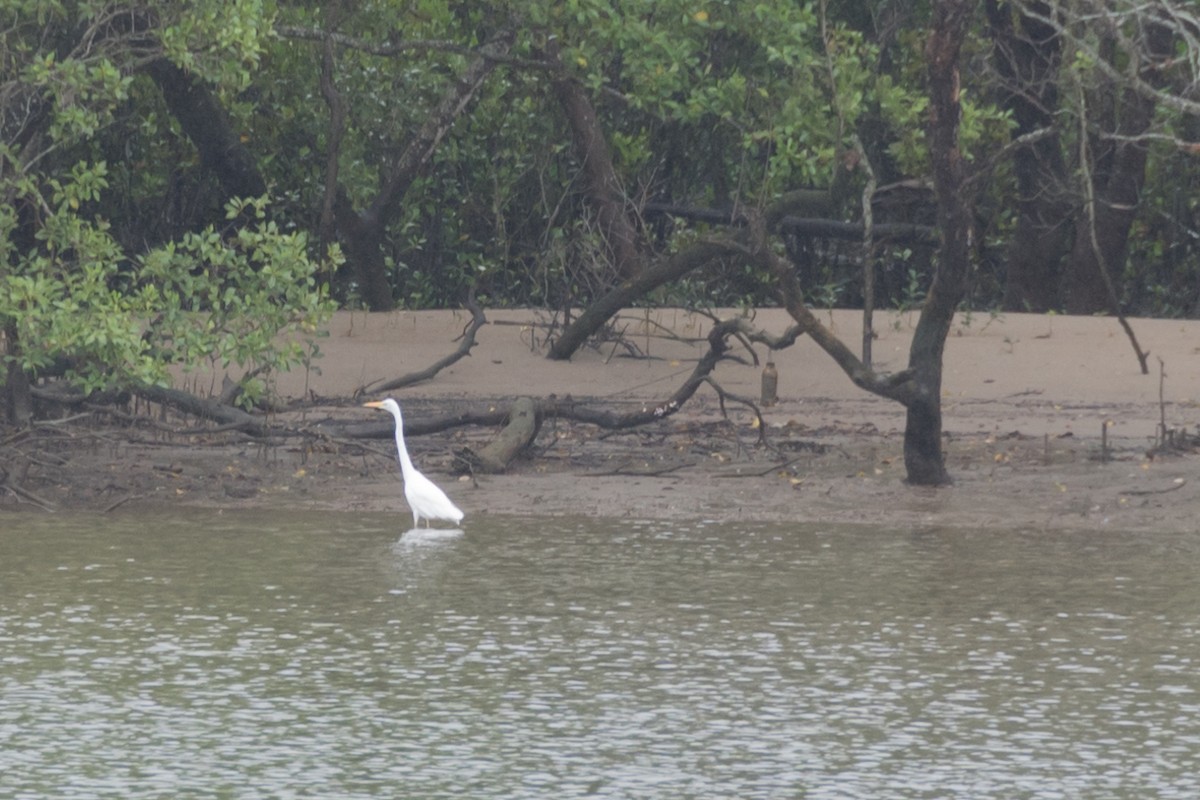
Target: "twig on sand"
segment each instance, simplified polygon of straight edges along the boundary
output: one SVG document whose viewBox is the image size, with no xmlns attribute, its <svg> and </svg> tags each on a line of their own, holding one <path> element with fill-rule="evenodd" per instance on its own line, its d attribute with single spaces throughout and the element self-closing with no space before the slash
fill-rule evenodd
<svg viewBox="0 0 1200 800">
<path fill-rule="evenodd" d="M 808 457 L 808 455 L 802 455 L 780 463 L 775 463 L 763 469 L 749 470 L 741 470 L 718 473 L 713 477 L 722 478 L 735 478 L 762 477 L 786 469 L 792 465 Z"/>
<path fill-rule="evenodd" d="M 1143 496 L 1148 495 L 1163 494 L 1177 490 L 1186 485 L 1187 481 L 1183 478 L 1177 478 L 1172 485 L 1164 488 L 1139 490 L 1123 490 L 1118 493 L 1121 494 L 1135 496 Z"/>
<path fill-rule="evenodd" d="M 625 476 L 650 477 L 663 475 L 696 465 L 697 461 L 685 461 L 657 466 L 635 467 L 620 466 L 611 469 L 599 471 L 592 471 L 578 474 L 581 477 Z"/>
<path fill-rule="evenodd" d="M 139 496 L 138 494 L 131 493 L 111 503 L 102 510 L 102 513 L 109 513 Z"/>
</svg>

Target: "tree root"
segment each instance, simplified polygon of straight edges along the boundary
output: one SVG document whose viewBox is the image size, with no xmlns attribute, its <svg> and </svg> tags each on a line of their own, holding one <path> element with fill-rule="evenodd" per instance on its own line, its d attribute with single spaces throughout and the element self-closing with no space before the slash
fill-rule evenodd
<svg viewBox="0 0 1200 800">
<path fill-rule="evenodd" d="M 53 503 L 40 497 L 16 484 L 6 481 L 0 482 L 0 490 L 10 493 L 19 499 L 39 507 L 42 511 L 53 512 L 57 510 Z"/>
<path fill-rule="evenodd" d="M 6 492 L 16 497 L 19 501 L 23 501 L 39 507 L 43 511 L 52 512 L 56 510 L 54 504 L 47 500 L 22 487 L 19 483 L 13 481 L 7 469 L 0 467 L 0 491 Z"/>
</svg>

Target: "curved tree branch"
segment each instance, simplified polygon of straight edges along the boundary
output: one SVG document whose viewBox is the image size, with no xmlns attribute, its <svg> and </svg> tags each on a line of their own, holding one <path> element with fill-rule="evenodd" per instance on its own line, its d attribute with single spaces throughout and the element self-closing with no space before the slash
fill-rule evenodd
<svg viewBox="0 0 1200 800">
<path fill-rule="evenodd" d="M 471 311 L 472 319 L 462 334 L 458 348 L 452 353 L 425 368 L 381 383 L 377 382 L 360 387 L 355 390 L 355 396 L 398 389 L 431 379 L 443 369 L 455 363 L 469 354 L 471 349 L 476 343 L 475 338 L 477 331 L 488 322 L 483 311 L 476 301 L 472 290 L 464 305 Z"/>
<path fill-rule="evenodd" d="M 705 265 L 726 252 L 728 247 L 720 243 L 700 242 L 648 267 L 631 279 L 623 282 L 607 294 L 588 306 L 582 314 L 553 343 L 547 355 L 550 360 L 568 360 L 581 345 L 619 311 L 654 289 Z"/>
<path fill-rule="evenodd" d="M 816 317 L 804 302 L 803 295 L 790 263 L 774 251 L 767 239 L 765 219 L 758 215 L 752 215 L 749 229 L 752 242 L 747 254 L 769 271 L 777 281 L 784 307 L 796 322 L 799 333 L 806 334 L 834 360 L 855 385 L 874 394 L 906 404 L 911 397 L 910 370 L 892 374 L 878 373 L 866 364 Z"/>
</svg>

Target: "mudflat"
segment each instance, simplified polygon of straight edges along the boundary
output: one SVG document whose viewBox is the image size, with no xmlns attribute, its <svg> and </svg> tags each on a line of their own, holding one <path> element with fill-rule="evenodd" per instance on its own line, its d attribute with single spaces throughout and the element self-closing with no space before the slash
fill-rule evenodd
<svg viewBox="0 0 1200 800">
<path fill-rule="evenodd" d="M 1193 432 L 1200 424 L 1200 321 L 1131 320 L 1151 370 L 1143 375 L 1132 347 L 1115 318 L 981 313 L 958 316 L 947 343 L 943 402 L 945 449 L 954 484 L 933 490 L 904 483 L 902 406 L 861 391 L 807 338 L 771 355 L 778 371 L 778 403 L 756 411 L 732 396 L 758 399 L 766 348 L 736 343 L 711 376 L 730 397 L 705 384 L 680 410 L 648 425 L 616 432 L 565 420 L 545 420 L 532 447 L 503 474 L 454 477 L 447 472 L 457 450 L 481 447 L 498 433 L 495 427 L 464 426 L 408 439 L 415 462 L 471 515 L 500 514 L 863 523 L 898 526 L 979 526 L 1001 529 L 1191 530 L 1200 526 L 1200 490 Z M 307 433 L 263 441 L 144 405 L 131 408 L 133 420 L 100 413 L 48 426 L 9 442 L 22 466 L 10 476 L 26 492 L 0 495 L 0 510 L 67 508 L 98 510 L 177 503 L 213 507 L 277 506 L 396 512 L 398 529 L 409 523 L 391 439 L 351 440 L 338 435 L 348 425 L 382 419 L 360 402 L 380 397 L 371 386 L 427 367 L 453 351 L 471 316 L 464 312 L 396 312 L 379 314 L 341 312 L 332 319 L 313 365 L 272 378 L 281 404 L 272 421 Z M 504 408 L 517 397 L 571 397 L 582 406 L 617 411 L 660 405 L 685 380 L 705 350 L 712 319 L 686 310 L 625 311 L 614 322 L 613 337 L 580 351 L 570 362 L 549 362 L 544 354 L 556 320 L 546 311 L 489 311 L 471 354 L 421 383 L 393 393 L 411 421 L 427 421 L 481 409 Z M 874 367 L 887 372 L 904 368 L 916 314 L 884 311 L 875 313 Z M 835 310 L 820 315 L 856 351 L 862 338 L 861 313 Z M 219 391 L 222 374 L 203 371 L 178 376 L 177 386 L 201 393 Z M 752 324 L 778 334 L 791 323 L 784 311 L 757 311 Z"/>
</svg>

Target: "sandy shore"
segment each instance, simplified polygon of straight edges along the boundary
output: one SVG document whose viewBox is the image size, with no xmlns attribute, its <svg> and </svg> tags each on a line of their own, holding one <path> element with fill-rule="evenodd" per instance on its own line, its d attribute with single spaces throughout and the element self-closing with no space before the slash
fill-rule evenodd
<svg viewBox="0 0 1200 800">
<path fill-rule="evenodd" d="M 810 340 L 775 354 L 781 402 L 765 411 L 765 446 L 749 409 L 732 404 L 723 418 L 715 392 L 705 386 L 683 410 L 661 423 L 618 434 L 562 423 L 544 425 L 533 451 L 508 474 L 456 481 L 443 472 L 456 448 L 486 442 L 496 431 L 471 428 L 412 440 L 415 458 L 470 515 L 485 513 L 695 518 L 1049 529 L 1105 527 L 1132 531 L 1193 530 L 1200 507 L 1200 482 L 1193 480 L 1194 460 L 1187 451 L 1150 457 L 1162 419 L 1177 432 L 1200 425 L 1200 322 L 1134 319 L 1134 330 L 1150 355 L 1151 375 L 1142 375 L 1130 344 L 1114 319 L 1014 314 L 977 314 L 958 318 L 947 346 L 944 408 L 947 454 L 955 485 L 937 490 L 906 486 L 902 460 L 903 408 L 859 391 Z M 56 505 L 99 510 L 119 504 L 287 505 L 354 510 L 395 510 L 408 520 L 388 441 L 373 442 L 368 453 L 330 440 L 326 446 L 248 443 L 244 438 L 189 431 L 197 422 L 174 420 L 175 433 L 121 437 L 113 430 L 96 434 L 104 444 L 74 449 L 59 470 L 32 470 L 25 486 Z M 570 395 L 598 407 L 617 409 L 662 401 L 684 380 L 703 351 L 711 320 L 680 310 L 628 311 L 615 324 L 624 337 L 584 351 L 567 364 L 544 359 L 549 314 L 533 311 L 491 311 L 472 354 L 426 382 L 395 394 L 414 417 L 506 402 L 516 396 Z M 287 419 L 313 427 L 378 418 L 351 398 L 365 386 L 425 367 L 452 351 L 470 316 L 448 312 L 396 312 L 388 314 L 340 313 L 332 321 L 315 368 L 277 377 L 279 395 L 316 401 Z M 915 316 L 884 311 L 876 315 L 875 364 L 886 371 L 904 367 Z M 761 370 L 743 348 L 713 374 L 729 392 L 758 396 Z M 862 340 L 859 313 L 838 311 L 821 315 L 848 343 Z M 758 327 L 779 333 L 790 323 L 784 312 L 767 309 L 754 317 Z M 199 373 L 181 377 L 181 385 L 206 391 L 217 376 Z M 0 508 L 26 507 L 9 497 Z"/>
</svg>

